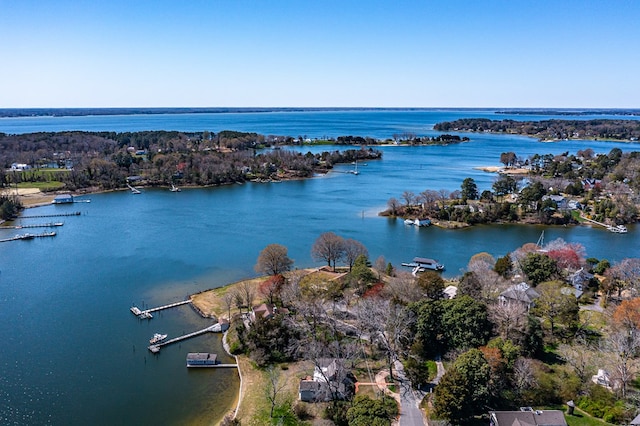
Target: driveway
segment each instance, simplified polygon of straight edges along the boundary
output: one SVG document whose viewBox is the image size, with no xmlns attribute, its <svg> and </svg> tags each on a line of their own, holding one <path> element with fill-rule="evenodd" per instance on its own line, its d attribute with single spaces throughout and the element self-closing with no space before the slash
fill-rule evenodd
<svg viewBox="0 0 640 426">
<path fill-rule="evenodd" d="M 398 379 L 399 387 L 398 391 L 399 393 L 401 406 L 399 424 L 401 426 L 423 426 L 426 424 L 424 420 L 422 412 L 419 408 L 418 405 L 421 399 L 417 397 L 415 392 L 412 388 L 411 383 L 405 374 L 403 366 L 400 361 L 395 361 L 394 365 L 396 372 L 396 378 Z"/>
</svg>

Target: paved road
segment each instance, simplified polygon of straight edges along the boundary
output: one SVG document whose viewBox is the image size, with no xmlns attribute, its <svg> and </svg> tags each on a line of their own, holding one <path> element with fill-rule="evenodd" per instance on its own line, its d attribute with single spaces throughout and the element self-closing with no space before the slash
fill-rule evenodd
<svg viewBox="0 0 640 426">
<path fill-rule="evenodd" d="M 396 372 L 396 376 L 399 382 L 399 387 L 398 391 L 400 395 L 401 408 L 401 412 L 399 426 L 424 426 L 425 424 L 422 412 L 421 411 L 418 406 L 419 401 L 413 389 L 409 380 L 406 376 L 402 365 L 398 360 L 394 364 Z"/>
</svg>

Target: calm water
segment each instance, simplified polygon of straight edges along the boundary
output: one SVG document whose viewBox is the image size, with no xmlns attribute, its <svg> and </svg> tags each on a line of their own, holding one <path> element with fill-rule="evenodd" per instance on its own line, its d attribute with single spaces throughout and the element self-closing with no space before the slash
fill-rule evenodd
<svg viewBox="0 0 640 426">
<path fill-rule="evenodd" d="M 206 424 L 215 423 L 233 404 L 238 384 L 237 374 L 229 370 L 186 370 L 185 353 L 196 351 L 223 353 L 218 335 L 201 336 L 163 349 L 158 357 L 145 350 L 152 333 L 161 331 L 173 336 L 209 325 L 187 306 L 165 311 L 149 322 L 140 322 L 127 311 L 132 303 L 149 307 L 183 299 L 188 294 L 255 275 L 253 267 L 260 250 L 272 242 L 286 245 L 298 268 L 316 265 L 310 257 L 311 246 L 320 233 L 330 231 L 365 243 L 373 260 L 382 255 L 395 266 L 417 255 L 436 258 L 447 265 L 446 276 L 457 276 L 473 254 L 484 250 L 498 257 L 527 242 L 535 242 L 544 228 L 547 241 L 558 237 L 585 245 L 589 255 L 614 261 L 640 254 L 640 240 L 633 225 L 625 236 L 585 227 L 479 226 L 463 230 L 419 229 L 404 226 L 402 221 L 377 217 L 390 197 L 399 197 L 403 190 L 458 189 L 463 178 L 473 176 L 482 190 L 489 188 L 495 176 L 472 169 L 477 166 L 498 165 L 499 154 L 508 149 L 522 156 L 538 153 L 557 153 L 592 147 L 599 153 L 618 146 L 625 150 L 638 149 L 637 145 L 572 141 L 544 145 L 526 138 L 474 135 L 473 142 L 447 147 L 383 147 L 383 160 L 362 165 L 358 177 L 343 172 L 353 167 L 345 164 L 326 176 L 303 181 L 237 185 L 208 189 L 185 189 L 180 193 L 150 189 L 137 196 L 126 192 L 91 195 L 91 203 L 33 208 L 27 214 L 81 211 L 83 216 L 66 217 L 57 237 L 0 244 L 0 424 Z M 351 124 L 351 113 L 332 113 L 337 124 L 326 128 L 332 134 L 344 134 L 339 130 L 371 130 L 345 133 L 379 135 L 418 128 L 414 113 L 367 113 Z M 320 129 L 302 131 L 299 122 L 325 122 L 327 113 L 308 113 L 296 123 L 283 122 L 272 114 L 237 114 L 242 122 L 255 121 L 248 130 L 280 134 L 288 126 L 312 137 Z M 167 124 L 162 127 L 161 117 L 147 116 L 149 128 L 177 128 L 174 123 L 183 122 L 181 130 L 202 130 L 202 116 L 166 116 Z M 136 130 L 145 123 L 140 116 L 90 117 L 97 127 L 129 122 L 130 128 L 110 127 L 115 130 Z M 85 123 L 85 117 L 53 120 L 57 125 L 77 130 Z M 48 119 L 13 120 L 19 123 L 32 120 L 24 132 L 51 125 Z M 426 130 L 439 118 L 425 115 L 420 120 Z M 40 223 L 48 219 L 23 219 L 20 223 Z M 239 123 L 231 122 L 223 128 L 240 129 Z M 0 120 L 0 131 L 10 132 Z M 3 230 L 2 237 L 13 234 Z"/>
</svg>

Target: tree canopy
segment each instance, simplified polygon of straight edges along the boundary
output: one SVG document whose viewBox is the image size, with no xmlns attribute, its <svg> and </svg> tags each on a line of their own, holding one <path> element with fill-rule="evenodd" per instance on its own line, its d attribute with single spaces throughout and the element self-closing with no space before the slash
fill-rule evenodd
<svg viewBox="0 0 640 426">
<path fill-rule="evenodd" d="M 268 244 L 260 253 L 257 260 L 257 263 L 254 268 L 257 272 L 275 276 L 291 269 L 294 261 L 287 256 L 288 249 L 284 246 L 279 244 Z"/>
</svg>

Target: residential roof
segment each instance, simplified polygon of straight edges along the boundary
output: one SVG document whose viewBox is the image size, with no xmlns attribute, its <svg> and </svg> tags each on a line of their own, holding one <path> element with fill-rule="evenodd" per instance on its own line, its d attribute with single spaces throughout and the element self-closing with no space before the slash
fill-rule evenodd
<svg viewBox="0 0 640 426">
<path fill-rule="evenodd" d="M 494 426 L 567 426 L 567 424 L 563 412 L 559 410 L 535 410 L 530 411 L 490 411 L 491 423 Z"/>
<path fill-rule="evenodd" d="M 518 284 L 510 287 L 506 290 L 501 293 L 500 296 L 506 299 L 514 300 L 529 304 L 533 303 L 535 299 L 536 299 L 540 296 L 535 289 L 529 287 L 529 285 L 523 282 L 523 283 Z"/>
<path fill-rule="evenodd" d="M 634 418 L 630 423 L 631 426 L 635 426 L 640 425 L 640 414 Z"/>
<path fill-rule="evenodd" d="M 456 297 L 458 289 L 456 286 L 450 285 L 443 290 L 443 292 L 446 296 L 448 299 L 452 299 Z"/>
</svg>

